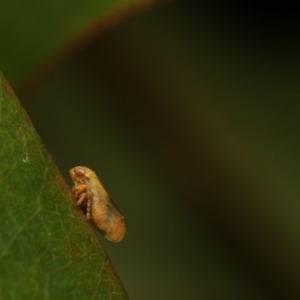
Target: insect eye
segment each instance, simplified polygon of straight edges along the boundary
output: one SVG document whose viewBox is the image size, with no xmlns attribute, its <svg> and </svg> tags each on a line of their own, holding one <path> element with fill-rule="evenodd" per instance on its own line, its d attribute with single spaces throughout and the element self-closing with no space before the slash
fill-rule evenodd
<svg viewBox="0 0 300 300">
<path fill-rule="evenodd" d="M 84 177 L 85 175 L 85 170 L 83 168 L 77 167 L 75 168 L 74 169 L 74 174 L 79 177 Z"/>
</svg>

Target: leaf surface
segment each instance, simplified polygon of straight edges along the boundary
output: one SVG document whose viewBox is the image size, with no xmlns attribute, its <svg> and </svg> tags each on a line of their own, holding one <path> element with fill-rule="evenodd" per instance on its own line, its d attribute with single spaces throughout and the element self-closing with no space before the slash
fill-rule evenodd
<svg viewBox="0 0 300 300">
<path fill-rule="evenodd" d="M 81 212 L 75 209 L 71 190 L 65 183 L 52 159 L 43 146 L 28 116 L 21 106 L 9 84 L 1 74 L 0 84 L 0 203 L 0 299 L 125 299 L 129 299 L 116 273 L 100 243 L 94 231 Z"/>
</svg>

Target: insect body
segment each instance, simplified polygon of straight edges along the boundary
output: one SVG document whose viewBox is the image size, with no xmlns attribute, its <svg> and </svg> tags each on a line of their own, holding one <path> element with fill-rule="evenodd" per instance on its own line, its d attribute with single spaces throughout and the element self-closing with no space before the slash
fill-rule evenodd
<svg viewBox="0 0 300 300">
<path fill-rule="evenodd" d="M 73 191 L 74 189 L 76 200 L 77 198 L 76 206 L 80 206 L 86 214 L 86 218 L 91 221 L 94 225 L 109 241 L 116 242 L 120 241 L 124 237 L 126 230 L 125 218 L 110 198 L 95 173 L 87 167 L 78 166 L 70 169 L 70 176 L 74 184 Z"/>
</svg>

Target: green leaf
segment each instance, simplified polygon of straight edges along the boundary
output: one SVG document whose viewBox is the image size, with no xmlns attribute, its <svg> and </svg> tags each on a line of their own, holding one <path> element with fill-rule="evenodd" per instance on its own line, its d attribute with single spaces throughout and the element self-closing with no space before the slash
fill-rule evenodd
<svg viewBox="0 0 300 300">
<path fill-rule="evenodd" d="M 71 191 L 60 174 L 52 159 L 43 146 L 29 118 L 21 106 L 9 84 L 0 73 L 0 206 L 0 299 L 128 299 L 126 294 L 115 272 L 92 227 L 85 219 L 84 215 L 74 207 L 73 196 Z"/>
</svg>

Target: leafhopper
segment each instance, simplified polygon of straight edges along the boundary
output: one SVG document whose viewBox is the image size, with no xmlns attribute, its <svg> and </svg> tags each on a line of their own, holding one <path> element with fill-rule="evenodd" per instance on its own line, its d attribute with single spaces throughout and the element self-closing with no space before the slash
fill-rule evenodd
<svg viewBox="0 0 300 300">
<path fill-rule="evenodd" d="M 102 233 L 107 240 L 114 242 L 119 242 L 124 237 L 126 230 L 125 218 L 111 199 L 95 173 L 87 167 L 78 166 L 70 169 L 70 176 L 74 184 L 73 190 L 75 193 L 76 201 L 76 206 L 80 207 L 84 212 L 88 220 Z"/>
</svg>

